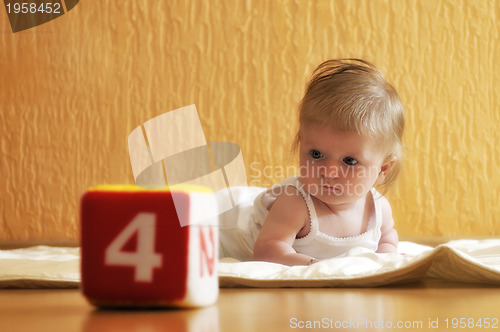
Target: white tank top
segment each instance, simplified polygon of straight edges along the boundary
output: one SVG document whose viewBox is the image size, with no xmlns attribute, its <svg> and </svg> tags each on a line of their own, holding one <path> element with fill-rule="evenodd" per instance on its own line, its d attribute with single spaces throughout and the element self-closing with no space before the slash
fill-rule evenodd
<svg viewBox="0 0 500 332">
<path fill-rule="evenodd" d="M 382 213 L 379 200 L 381 196 L 374 187 L 370 191 L 373 197 L 375 213 L 375 218 L 370 221 L 366 232 L 356 236 L 338 238 L 320 232 L 319 227 L 318 220 L 313 202 L 310 194 L 304 190 L 303 186 L 299 181 L 298 175 L 280 182 L 277 186 L 292 186 L 298 189 L 305 201 L 309 211 L 310 227 L 310 232 L 304 237 L 295 239 L 292 247 L 298 252 L 319 259 L 324 259 L 341 256 L 351 249 L 358 247 L 366 248 L 374 252 L 377 250 L 379 241 L 381 237 Z M 264 191 L 257 196 L 254 203 L 254 223 L 253 227 L 251 226 L 254 242 L 269 212 L 269 208 L 275 200 L 277 196 L 273 195 L 272 188 Z"/>
</svg>

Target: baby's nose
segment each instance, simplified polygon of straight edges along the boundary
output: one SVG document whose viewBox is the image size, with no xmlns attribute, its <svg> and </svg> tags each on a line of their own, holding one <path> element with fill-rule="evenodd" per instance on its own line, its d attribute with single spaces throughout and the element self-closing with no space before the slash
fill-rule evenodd
<svg viewBox="0 0 500 332">
<path fill-rule="evenodd" d="M 326 165 L 322 167 L 322 171 L 320 174 L 326 177 L 334 178 L 338 178 L 339 176 L 339 169 L 337 165 Z"/>
</svg>

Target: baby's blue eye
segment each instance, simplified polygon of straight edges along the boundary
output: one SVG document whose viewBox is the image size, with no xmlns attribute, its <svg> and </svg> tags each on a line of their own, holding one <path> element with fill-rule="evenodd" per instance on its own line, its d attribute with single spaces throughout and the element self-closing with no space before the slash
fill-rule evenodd
<svg viewBox="0 0 500 332">
<path fill-rule="evenodd" d="M 358 162 L 355 158 L 351 157 L 345 157 L 343 160 L 344 163 L 350 166 L 356 165 Z"/>
<path fill-rule="evenodd" d="M 316 150 L 312 150 L 310 151 L 310 155 L 311 155 L 313 159 L 318 159 L 322 157 L 323 157 L 323 156 L 320 151 Z"/>
</svg>

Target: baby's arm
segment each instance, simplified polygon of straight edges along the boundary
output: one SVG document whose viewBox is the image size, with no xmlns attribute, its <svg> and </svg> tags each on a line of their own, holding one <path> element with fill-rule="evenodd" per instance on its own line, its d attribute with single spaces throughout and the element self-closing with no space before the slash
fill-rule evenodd
<svg viewBox="0 0 500 332">
<path fill-rule="evenodd" d="M 271 208 L 254 246 L 254 259 L 290 265 L 307 265 L 311 262 L 312 257 L 298 253 L 291 247 L 296 237 L 296 236 L 308 220 L 308 211 L 304 200 L 298 191 L 289 187 L 285 191 L 278 196 Z"/>
<path fill-rule="evenodd" d="M 382 215 L 382 219 L 381 236 L 377 252 L 380 253 L 392 253 L 397 252 L 398 241 L 399 241 L 397 232 L 394 228 L 394 221 L 392 215 L 392 210 L 388 201 L 385 197 L 381 198 Z"/>
</svg>

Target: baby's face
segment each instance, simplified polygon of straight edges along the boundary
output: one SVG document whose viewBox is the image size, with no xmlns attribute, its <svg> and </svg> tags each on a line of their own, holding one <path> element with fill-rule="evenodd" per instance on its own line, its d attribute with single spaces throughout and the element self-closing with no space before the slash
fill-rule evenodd
<svg viewBox="0 0 500 332">
<path fill-rule="evenodd" d="M 386 157 L 386 151 L 380 140 L 371 138 L 354 133 L 336 131 L 330 127 L 311 124 L 303 125 L 301 131 L 300 152 L 300 179 L 309 193 L 327 204 L 347 204 L 352 203 L 365 196 L 377 181 L 383 178 L 382 170 Z"/>
</svg>

